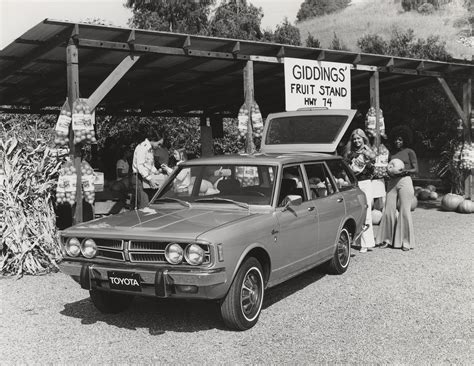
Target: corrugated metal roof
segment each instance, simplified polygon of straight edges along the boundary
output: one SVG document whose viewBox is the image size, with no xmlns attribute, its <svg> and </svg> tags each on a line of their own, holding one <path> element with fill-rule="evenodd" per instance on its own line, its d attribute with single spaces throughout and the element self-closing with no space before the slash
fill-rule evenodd
<svg viewBox="0 0 474 366">
<path fill-rule="evenodd" d="M 294 46 L 241 40 L 237 40 L 142 30 L 133 30 L 134 42 L 127 43 L 132 33 L 132 29 L 66 22 L 46 19 L 22 35 L 0 52 L 0 105 L 26 106 L 34 109 L 62 105 L 67 93 L 66 60 L 66 46 L 73 32 L 79 48 L 80 91 L 81 97 L 89 97 L 114 68 L 135 48 L 142 57 L 104 99 L 100 106 L 109 112 L 118 112 L 132 109 L 140 109 L 144 111 L 167 110 L 182 113 L 191 111 L 222 112 L 236 113 L 244 101 L 243 88 L 243 68 L 247 60 L 254 59 L 254 75 L 255 97 L 264 114 L 284 110 L 284 74 L 282 57 L 290 57 L 348 63 L 352 65 L 352 97 L 354 103 L 368 99 L 371 70 L 380 70 L 380 90 L 382 94 L 401 88 L 415 87 L 434 81 L 437 76 L 448 78 L 465 78 L 474 76 L 474 63 L 442 62 Z"/>
</svg>

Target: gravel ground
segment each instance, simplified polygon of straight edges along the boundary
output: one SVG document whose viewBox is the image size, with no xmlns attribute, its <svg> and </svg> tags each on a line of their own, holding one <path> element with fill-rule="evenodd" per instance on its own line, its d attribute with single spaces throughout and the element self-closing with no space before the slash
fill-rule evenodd
<svg viewBox="0 0 474 366">
<path fill-rule="evenodd" d="M 0 341 L 1 349 L 0 364 L 26 363 L 41 364 L 153 363 L 300 364 L 328 363 L 453 364 L 474 364 L 472 349 L 472 267 L 474 236 L 474 216 L 439 211 L 434 204 L 427 204 L 414 212 L 417 245 L 415 250 L 408 252 L 390 249 L 377 249 L 364 255 L 354 251 L 349 271 L 341 276 L 328 276 L 318 267 L 267 292 L 260 320 L 254 328 L 244 332 L 232 332 L 225 329 L 219 317 L 217 305 L 205 302 L 174 302 L 151 299 L 137 299 L 129 311 L 116 315 L 104 315 L 95 310 L 86 292 L 63 273 L 37 277 L 0 278 Z"/>
</svg>

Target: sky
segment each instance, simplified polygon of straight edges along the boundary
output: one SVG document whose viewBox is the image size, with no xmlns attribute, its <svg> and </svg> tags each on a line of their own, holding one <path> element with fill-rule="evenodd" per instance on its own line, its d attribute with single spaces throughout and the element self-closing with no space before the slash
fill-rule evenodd
<svg viewBox="0 0 474 366">
<path fill-rule="evenodd" d="M 117 26 L 127 26 L 127 22 L 131 15 L 131 11 L 123 6 L 126 0 L 0 0 L 0 50 L 31 28 L 46 18 L 79 22 L 87 19 L 98 18 L 106 20 Z M 303 0 L 248 0 L 254 5 L 263 9 L 264 17 L 262 21 L 262 28 L 274 30 L 276 25 L 281 23 L 286 16 L 292 24 L 296 19 L 296 14 Z"/>
</svg>

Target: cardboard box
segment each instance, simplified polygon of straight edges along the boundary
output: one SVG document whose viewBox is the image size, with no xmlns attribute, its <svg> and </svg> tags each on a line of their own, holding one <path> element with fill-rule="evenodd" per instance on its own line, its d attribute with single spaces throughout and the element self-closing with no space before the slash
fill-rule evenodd
<svg viewBox="0 0 474 366">
<path fill-rule="evenodd" d="M 95 192 L 102 192 L 104 189 L 104 172 L 94 171 L 95 178 L 94 183 L 94 188 Z"/>
</svg>

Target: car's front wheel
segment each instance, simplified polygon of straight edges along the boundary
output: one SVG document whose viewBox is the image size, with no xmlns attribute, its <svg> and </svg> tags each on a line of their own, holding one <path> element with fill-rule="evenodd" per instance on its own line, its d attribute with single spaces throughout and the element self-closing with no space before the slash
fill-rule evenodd
<svg viewBox="0 0 474 366">
<path fill-rule="evenodd" d="M 246 259 L 239 269 L 228 293 L 221 305 L 221 315 L 227 327 L 237 330 L 245 330 L 254 326 L 257 322 L 260 314 L 263 301 L 264 291 L 264 286 L 262 266 L 258 260 L 253 257 Z"/>
<path fill-rule="evenodd" d="M 90 290 L 89 292 L 92 301 L 94 305 L 100 312 L 105 313 L 118 313 L 123 311 L 127 309 L 130 305 L 133 300 L 133 296 L 123 294 L 104 291 L 96 290 Z"/>
<path fill-rule="evenodd" d="M 351 238 L 349 233 L 347 229 L 343 228 L 340 233 L 339 237 L 333 257 L 328 263 L 328 272 L 331 274 L 336 274 L 336 275 L 344 273 L 347 269 L 349 265 L 350 260 L 351 246 Z"/>
</svg>

